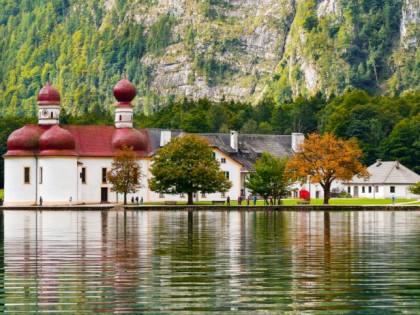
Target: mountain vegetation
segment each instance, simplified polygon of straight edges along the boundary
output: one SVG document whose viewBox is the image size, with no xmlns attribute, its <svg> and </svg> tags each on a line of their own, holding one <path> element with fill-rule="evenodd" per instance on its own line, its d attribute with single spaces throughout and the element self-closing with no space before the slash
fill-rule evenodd
<svg viewBox="0 0 420 315">
<path fill-rule="evenodd" d="M 18 0 L 0 0 L 0 115 L 36 115 L 36 95 L 48 79 L 61 93 L 63 106 L 67 113 L 77 116 L 92 112 L 98 105 L 109 112 L 113 103 L 112 88 L 124 72 L 137 87 L 136 111 L 149 114 L 172 99 L 192 98 L 196 100 L 202 98 L 219 101 L 223 98 L 255 104 L 266 96 L 278 103 L 294 101 L 301 96 L 307 98 L 319 92 L 327 98 L 356 89 L 363 89 L 375 94 L 394 95 L 420 90 L 419 24 L 420 4 L 415 0 L 269 0 L 265 1 L 243 0 L 184 0 L 180 1 L 122 0 L 58 0 L 40 1 Z"/>
</svg>

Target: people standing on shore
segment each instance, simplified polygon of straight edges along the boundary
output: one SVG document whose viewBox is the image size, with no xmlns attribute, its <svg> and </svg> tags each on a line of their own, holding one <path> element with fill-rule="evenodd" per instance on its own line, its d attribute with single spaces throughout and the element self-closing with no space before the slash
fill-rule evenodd
<svg viewBox="0 0 420 315">
<path fill-rule="evenodd" d="M 257 196 L 255 195 L 253 197 L 253 201 L 255 207 L 257 200 Z"/>
<path fill-rule="evenodd" d="M 227 196 L 227 205 L 230 205 L 230 198 L 231 197 Z"/>
<path fill-rule="evenodd" d="M 42 206 L 43 203 L 43 199 L 41 195 L 39 201 L 39 206 Z"/>
</svg>

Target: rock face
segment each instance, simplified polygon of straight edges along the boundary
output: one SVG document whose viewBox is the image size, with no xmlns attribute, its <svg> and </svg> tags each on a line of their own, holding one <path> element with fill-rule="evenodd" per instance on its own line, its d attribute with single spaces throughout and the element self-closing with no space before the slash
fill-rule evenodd
<svg viewBox="0 0 420 315">
<path fill-rule="evenodd" d="M 298 95 L 311 95 L 320 91 L 327 95 L 341 93 L 352 86 L 351 77 L 359 65 L 354 65 L 343 57 L 347 52 L 348 47 L 339 48 L 340 41 L 350 41 L 356 28 L 349 21 L 340 0 L 311 1 L 307 0 L 230 0 L 206 1 L 187 1 L 161 0 L 147 8 L 139 4 L 132 12 L 138 22 L 150 26 L 157 21 L 160 15 L 165 14 L 175 17 L 176 22 L 173 29 L 173 40 L 177 35 L 179 40 L 168 46 L 162 55 L 147 54 L 142 60 L 151 72 L 150 89 L 160 97 L 173 96 L 185 96 L 195 98 L 205 97 L 217 101 L 224 97 L 228 99 L 257 101 L 266 93 L 270 93 L 280 100 L 285 98 L 292 98 Z M 400 36 L 402 47 L 417 46 L 419 38 L 420 4 L 419 0 L 403 0 Z M 311 49 L 309 39 L 313 34 L 305 25 L 312 9 L 316 28 L 327 23 L 335 39 L 330 43 L 321 41 Z M 376 66 L 370 73 L 375 86 L 385 86 L 379 81 L 388 79 L 379 77 Z M 191 41 L 186 39 L 191 32 L 195 33 Z M 367 67 L 371 66 L 368 60 L 360 62 Z M 392 75 L 391 70 L 383 71 L 388 77 Z M 336 55 L 328 61 L 330 53 Z M 272 78 L 281 78 L 278 82 Z"/>
<path fill-rule="evenodd" d="M 287 36 L 287 31 L 293 21 L 294 15 L 294 0 L 282 0 L 278 1 L 268 0 L 259 1 L 249 0 L 232 0 L 212 1 L 218 3 L 205 6 L 203 2 L 163 0 L 146 10 L 140 6 L 133 11 L 137 21 L 150 26 L 157 21 L 161 14 L 167 14 L 175 17 L 176 21 L 173 31 L 173 40 L 177 42 L 167 47 L 162 55 L 148 54 L 141 61 L 149 68 L 151 75 L 151 89 L 161 97 L 168 95 L 185 96 L 195 98 L 206 97 L 216 101 L 222 98 L 238 100 L 247 100 L 259 97 L 277 64 L 281 60 L 283 45 Z M 209 63 L 211 67 L 220 69 L 209 72 L 201 67 L 199 63 Z M 194 39 L 187 43 L 185 39 L 188 33 L 194 32 Z M 180 37 L 181 41 L 174 40 L 176 36 Z"/>
<path fill-rule="evenodd" d="M 400 30 L 401 37 L 401 41 L 405 48 L 408 48 L 408 46 L 414 46 L 417 48 L 419 43 L 420 37 L 420 0 L 404 0 L 403 4 L 401 25 Z"/>
<path fill-rule="evenodd" d="M 74 0 L 70 1 L 11 1 L 0 14 L 2 64 L 0 87 L 0 113 L 19 114 L 34 109 L 33 93 L 51 72 L 51 80 L 57 84 L 62 94 L 62 106 L 67 112 L 75 114 L 88 103 L 100 99 L 102 104 L 112 104 L 113 100 L 107 88 L 117 82 L 126 68 L 126 75 L 136 84 L 137 96 L 134 102 L 136 110 L 153 111 L 169 99 L 186 97 L 196 99 L 206 97 L 214 101 L 228 99 L 255 102 L 268 95 L 281 102 L 291 100 L 300 95 L 310 96 L 320 92 L 327 96 L 341 94 L 353 89 L 365 89 L 375 93 L 401 93 L 420 90 L 418 71 L 420 32 L 420 0 L 209 0 L 115 0 L 89 1 Z"/>
</svg>

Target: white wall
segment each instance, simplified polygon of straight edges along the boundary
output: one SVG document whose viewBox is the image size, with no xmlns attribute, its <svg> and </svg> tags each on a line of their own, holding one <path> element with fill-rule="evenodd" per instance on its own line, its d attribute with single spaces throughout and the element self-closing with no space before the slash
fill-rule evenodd
<svg viewBox="0 0 420 315">
<path fill-rule="evenodd" d="M 390 199 L 394 196 L 401 199 L 412 199 L 419 198 L 420 196 L 409 193 L 408 187 L 411 185 L 399 185 L 395 184 L 391 185 L 371 185 L 365 184 L 367 185 L 351 185 L 351 192 L 350 192 L 353 197 L 363 198 L 382 199 Z M 393 194 L 391 191 L 391 186 L 394 187 L 395 191 Z M 358 189 L 358 196 L 356 196 L 355 190 Z M 371 187 L 371 192 L 369 192 L 369 187 Z M 364 192 L 362 191 L 364 186 Z"/>
<path fill-rule="evenodd" d="M 78 175 L 77 168 L 77 157 L 38 157 L 38 169 L 39 177 L 38 181 L 40 181 L 40 173 L 39 169 L 42 167 L 43 176 L 42 177 L 42 183 L 38 183 L 38 196 L 42 196 L 44 205 L 53 205 L 68 204 L 71 196 L 73 205 L 78 202 L 77 197 L 77 179 Z"/>
<path fill-rule="evenodd" d="M 4 205 L 30 205 L 35 204 L 37 200 L 36 189 L 36 161 L 35 157 L 6 157 L 4 159 Z M 24 181 L 24 167 L 30 167 L 30 183 L 25 185 Z"/>
<path fill-rule="evenodd" d="M 80 175 L 82 167 L 86 167 L 86 181 L 85 185 L 78 174 L 79 190 L 79 202 L 88 204 L 101 202 L 101 188 L 108 188 L 108 202 L 113 203 L 122 203 L 124 199 L 123 194 L 118 194 L 115 192 L 111 191 L 112 186 L 109 182 L 105 183 L 102 183 L 102 169 L 106 168 L 108 172 L 111 168 L 113 159 L 112 157 L 92 158 L 86 157 L 88 158 L 80 158 L 78 162 L 83 164 L 78 166 L 78 172 Z M 127 200 L 130 201 L 132 197 L 136 197 L 140 198 L 143 197 L 144 201 L 148 201 L 146 198 L 147 194 L 146 190 L 147 188 L 147 172 L 149 161 L 144 159 L 140 161 L 142 187 L 146 187 L 146 188 L 142 188 L 136 193 L 127 195 Z"/>
</svg>

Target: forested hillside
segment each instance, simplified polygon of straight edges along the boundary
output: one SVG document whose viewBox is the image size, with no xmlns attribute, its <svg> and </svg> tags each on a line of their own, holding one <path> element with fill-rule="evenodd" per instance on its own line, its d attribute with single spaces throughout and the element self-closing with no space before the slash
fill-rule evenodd
<svg viewBox="0 0 420 315">
<path fill-rule="evenodd" d="M 112 88 L 125 70 L 127 76 L 137 86 L 136 111 L 150 113 L 171 100 L 187 98 L 198 99 L 248 101 L 255 104 L 269 96 L 278 104 L 321 93 L 326 98 L 356 89 L 362 89 L 387 96 L 420 90 L 420 58 L 418 46 L 420 38 L 420 2 L 416 0 L 181 0 L 174 1 L 127 0 L 0 0 L 0 115 L 35 115 L 37 93 L 47 80 L 51 80 L 61 93 L 63 107 L 68 114 L 79 115 L 90 112 L 99 107 L 108 110 L 113 103 Z"/>
</svg>

